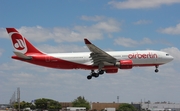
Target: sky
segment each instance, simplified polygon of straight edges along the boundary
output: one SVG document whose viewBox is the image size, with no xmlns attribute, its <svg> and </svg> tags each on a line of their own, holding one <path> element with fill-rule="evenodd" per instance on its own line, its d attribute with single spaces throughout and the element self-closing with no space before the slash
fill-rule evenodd
<svg viewBox="0 0 180 111">
<path fill-rule="evenodd" d="M 164 101 L 175 103 L 180 103 L 179 97 L 180 91 L 180 67 L 180 43 L 180 0 L 98 0 L 47 0 L 39 1 L 35 0 L 27 1 L 23 1 L 1 0 L 0 3 L 0 103 L 8 103 L 14 93 L 20 86 L 21 96 L 21 101 L 25 101 L 30 102 L 35 99 L 42 98 L 47 98 L 56 100 L 62 102 L 71 102 L 79 96 L 84 96 L 89 102 L 117 102 L 117 96 L 119 96 L 119 102 L 137 102 L 150 100 L 151 102 Z M 135 67 L 130 70 L 119 70 L 117 74 L 105 74 L 97 78 L 92 78 L 91 80 L 87 80 L 87 76 L 91 72 L 87 70 L 64 70 L 47 68 L 26 63 L 11 59 L 13 52 L 11 41 L 5 29 L 7 27 L 14 27 L 35 46 L 43 52 L 78 52 L 89 51 L 84 42 L 84 38 L 88 38 L 93 44 L 106 51 L 115 50 L 113 51 L 148 50 L 146 49 L 158 50 L 167 52 L 174 57 L 174 61 L 159 67 L 159 73 L 154 73 L 155 67 Z"/>
</svg>

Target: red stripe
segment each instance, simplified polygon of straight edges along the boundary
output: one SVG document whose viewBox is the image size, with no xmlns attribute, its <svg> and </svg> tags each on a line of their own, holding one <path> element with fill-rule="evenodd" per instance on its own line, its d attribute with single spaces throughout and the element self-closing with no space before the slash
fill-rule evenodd
<svg viewBox="0 0 180 111">
<path fill-rule="evenodd" d="M 38 53 L 38 56 L 33 56 L 32 60 L 25 60 L 16 56 L 12 56 L 13 59 L 15 59 L 19 60 L 33 64 L 34 64 L 47 67 L 59 69 L 80 69 L 93 70 L 98 69 L 98 66 L 88 65 L 77 63 L 72 62 L 60 59 L 45 55 L 39 55 Z M 141 67 L 150 66 L 154 66 L 163 65 L 161 64 L 133 64 L 133 67 L 137 67 L 135 66 Z M 117 67 L 112 65 L 110 66 L 105 66 L 104 69 L 116 69 Z"/>
</svg>

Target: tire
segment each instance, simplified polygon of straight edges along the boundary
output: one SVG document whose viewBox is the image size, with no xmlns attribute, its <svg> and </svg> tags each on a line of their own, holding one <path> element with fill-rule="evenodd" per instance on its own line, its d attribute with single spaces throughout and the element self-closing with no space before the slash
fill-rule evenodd
<svg viewBox="0 0 180 111">
<path fill-rule="evenodd" d="M 93 77 L 90 75 L 88 75 L 87 78 L 89 80 Z"/>
<path fill-rule="evenodd" d="M 156 74 L 159 70 L 157 69 L 155 69 Z"/>
</svg>

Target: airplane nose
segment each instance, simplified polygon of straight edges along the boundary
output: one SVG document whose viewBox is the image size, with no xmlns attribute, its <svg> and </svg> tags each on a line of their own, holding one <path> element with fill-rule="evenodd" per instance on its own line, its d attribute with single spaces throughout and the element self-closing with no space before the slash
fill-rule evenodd
<svg viewBox="0 0 180 111">
<path fill-rule="evenodd" d="M 170 57 L 171 62 L 174 58 L 173 56 L 170 56 Z"/>
<path fill-rule="evenodd" d="M 173 56 L 169 56 L 167 59 L 169 63 L 171 61 L 175 58 Z"/>
</svg>

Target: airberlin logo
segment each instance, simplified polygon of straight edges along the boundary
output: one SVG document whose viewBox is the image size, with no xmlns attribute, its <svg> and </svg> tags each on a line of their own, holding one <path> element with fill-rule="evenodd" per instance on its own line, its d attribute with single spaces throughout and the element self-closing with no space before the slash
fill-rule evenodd
<svg viewBox="0 0 180 111">
<path fill-rule="evenodd" d="M 18 33 L 12 33 L 11 37 L 12 39 L 13 45 L 15 49 L 23 53 L 26 53 L 27 51 L 26 43 L 25 42 L 22 36 Z"/>
<path fill-rule="evenodd" d="M 14 47 L 19 50 L 23 50 L 25 47 L 25 45 L 22 39 L 16 39 L 16 43 L 14 43 Z"/>
<path fill-rule="evenodd" d="M 149 52 L 150 53 L 142 54 L 137 53 L 129 54 L 128 57 L 130 59 L 140 59 L 153 58 L 158 58 L 157 54 Z"/>
</svg>

